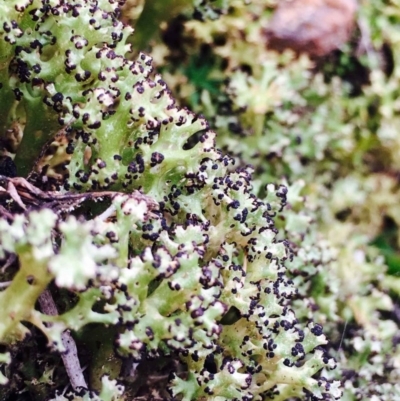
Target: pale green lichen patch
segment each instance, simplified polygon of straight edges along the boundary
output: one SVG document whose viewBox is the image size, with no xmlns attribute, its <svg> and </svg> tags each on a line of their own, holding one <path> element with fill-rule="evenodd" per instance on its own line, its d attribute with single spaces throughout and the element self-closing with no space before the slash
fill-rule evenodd
<svg viewBox="0 0 400 401">
<path fill-rule="evenodd" d="M 45 334 L 53 350 L 69 353 L 61 334 L 69 329 L 88 372 L 83 374 L 89 385 L 62 393 L 68 382 L 62 369 L 53 371 L 57 384 L 40 391 L 40 385 L 31 385 L 37 399 L 118 400 L 140 397 L 136 380 L 151 380 L 148 365 L 155 362 L 156 370 L 171 362 L 170 375 L 160 379 L 162 398 L 196 400 L 340 399 L 340 383 L 327 377 L 336 364 L 325 348 L 327 341 L 318 322 L 313 322 L 311 310 L 296 304 L 306 285 L 292 272 L 301 268 L 315 275 L 308 262 L 321 252 L 306 228 L 313 218 L 299 210 L 303 201 L 300 184 L 288 195 L 287 185 L 266 185 L 253 180 L 254 169 L 239 162 L 238 149 L 245 160 L 250 151 L 243 150 L 240 138 L 226 147 L 233 157 L 226 155 L 215 146 L 216 135 L 205 118 L 177 105 L 168 86 L 153 70 L 152 58 L 142 53 L 130 58 L 127 39 L 133 30 L 119 20 L 121 1 L 61 0 L 34 0 L 18 7 L 12 2 L 1 2 L 4 23 L 0 28 L 0 38 L 6 42 L 2 56 L 0 103 L 5 109 L 2 128 L 17 124 L 24 133 L 18 147 L 1 149 L 5 157 L 12 155 L 19 175 L 26 176 L 31 184 L 4 179 L 0 182 L 7 198 L 0 224 L 0 256 L 16 258 L 3 272 L 12 283 L 0 293 L 0 303 L 6 305 L 0 312 L 0 344 L 25 358 L 22 339 L 41 349 L 40 362 L 25 369 L 14 356 L 2 375 L 21 392 L 30 370 L 46 374 L 60 362 L 45 353 L 39 336 Z M 265 63 L 260 76 L 251 77 L 249 73 L 236 72 L 226 88 L 226 96 L 237 105 L 217 122 L 224 135 L 231 119 L 242 122 L 250 139 L 262 135 L 266 114 L 286 101 L 273 102 L 271 85 L 283 93 L 295 71 L 279 80 L 279 66 Z M 49 313 L 36 303 L 45 289 L 56 298 L 56 313 Z M 198 2 L 212 17 L 230 2 Z M 283 153 L 289 145 L 275 135 L 276 153 Z M 296 167 L 295 150 L 289 152 L 287 166 Z M 310 250 L 304 256 L 299 249 L 306 236 Z M 256 90 L 260 88 L 271 91 L 266 101 Z M 308 321 L 299 321 L 297 308 L 303 316 L 309 312 Z M 302 153 L 309 156 L 313 149 L 302 148 Z M 59 207 L 61 193 L 66 204 Z"/>
</svg>

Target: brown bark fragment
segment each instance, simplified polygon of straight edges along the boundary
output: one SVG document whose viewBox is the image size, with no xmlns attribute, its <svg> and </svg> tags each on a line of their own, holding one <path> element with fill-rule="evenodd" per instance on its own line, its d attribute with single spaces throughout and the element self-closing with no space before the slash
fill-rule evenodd
<svg viewBox="0 0 400 401">
<path fill-rule="evenodd" d="M 357 0 L 283 0 L 279 4 L 269 24 L 264 31 L 267 39 L 267 44 L 268 48 L 280 51 L 287 49 L 291 49 L 298 53 L 307 53 L 312 56 L 319 57 L 323 56 L 340 47 L 349 39 L 354 25 L 357 8 Z"/>
</svg>

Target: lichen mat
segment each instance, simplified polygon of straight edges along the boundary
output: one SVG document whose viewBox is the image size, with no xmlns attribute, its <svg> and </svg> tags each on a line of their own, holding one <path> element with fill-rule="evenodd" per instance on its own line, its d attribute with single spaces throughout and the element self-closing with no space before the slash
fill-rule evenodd
<svg viewBox="0 0 400 401">
<path fill-rule="evenodd" d="M 285 274 L 285 260 L 292 257 L 287 242 L 275 240 L 276 232 L 271 216 L 285 205 L 286 191 L 285 187 L 269 188 L 271 203 L 261 201 L 252 193 L 251 168 L 233 168 L 233 160 L 215 148 L 214 136 L 205 119 L 175 105 L 172 95 L 159 75 L 152 76 L 152 59 L 141 53 L 134 62 L 125 57 L 130 48 L 126 41 L 132 30 L 118 21 L 118 5 L 115 1 L 17 2 L 1 2 L 3 38 L 0 101 L 5 106 L 1 125 L 5 129 L 4 142 L 14 142 L 16 172 L 29 178 L 4 179 L 4 213 L 0 229 L 2 257 L 17 256 L 4 272 L 12 282 L 0 295 L 9 306 L 2 311 L 0 338 L 5 345 L 30 336 L 33 343 L 38 330 L 46 335 L 49 347 L 63 353 L 67 342 L 63 337 L 68 330 L 76 337 L 75 367 L 88 365 L 87 384 L 82 376 L 76 380 L 69 374 L 73 389 L 85 397 L 103 399 L 124 398 L 124 387 L 114 379 L 124 380 L 120 372 L 128 370 L 133 378 L 140 373 L 122 367 L 122 357 L 134 364 L 138 371 L 150 360 L 171 360 L 177 369 L 163 385 L 175 397 L 180 395 L 186 400 L 203 398 L 244 399 L 263 398 L 270 393 L 279 393 L 282 399 L 306 393 L 339 397 L 338 384 L 312 377 L 324 367 L 334 368 L 335 363 L 318 346 L 327 343 L 319 325 L 311 323 L 306 328 L 299 325 L 290 304 L 296 287 Z M 85 346 L 100 326 L 110 336 L 101 338 L 97 356 L 83 355 L 79 366 L 80 347 Z M 60 389 L 67 386 L 66 377 L 54 370 L 54 362 L 47 359 L 43 372 Z M 2 378 L 4 384 L 12 382 L 14 364 L 7 350 L 3 355 L 8 365 Z M 53 296 L 60 310 L 49 313 L 42 291 Z M 236 316 L 230 324 L 222 324 L 221 319 L 232 313 Z M 105 191 L 121 192 L 107 201 Z M 71 200 L 60 211 L 61 197 Z M 95 199 L 98 204 L 88 209 L 84 204 Z M 72 371 L 64 358 L 67 373 Z M 139 190 L 144 196 L 131 195 Z"/>
</svg>

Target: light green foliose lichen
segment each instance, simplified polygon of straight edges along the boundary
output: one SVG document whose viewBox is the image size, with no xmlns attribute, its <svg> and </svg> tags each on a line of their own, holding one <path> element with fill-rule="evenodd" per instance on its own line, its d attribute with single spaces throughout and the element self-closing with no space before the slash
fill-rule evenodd
<svg viewBox="0 0 400 401">
<path fill-rule="evenodd" d="M 276 226 L 290 243 L 295 257 L 287 265 L 301 297 L 295 301 L 297 317 L 304 319 L 312 318 L 322 323 L 331 341 L 330 351 L 336 358 L 340 367 L 332 373 L 344 383 L 344 400 L 390 400 L 398 398 L 398 321 L 399 261 L 398 257 L 399 229 L 398 137 L 399 37 L 396 28 L 399 21 L 396 2 L 360 2 L 359 13 L 352 42 L 324 60 L 310 61 L 305 54 L 295 58 L 291 52 L 280 54 L 268 50 L 264 30 L 274 9 L 274 2 L 253 1 L 251 5 L 235 4 L 226 15 L 214 22 L 184 21 L 180 52 L 186 57 L 186 65 L 163 66 L 164 75 L 181 102 L 204 114 L 218 132 L 217 144 L 243 164 L 251 163 L 254 167 L 254 188 L 261 198 L 266 199 L 262 183 L 277 181 L 288 186 L 288 206 L 273 219 Z M 169 62 L 178 51 L 157 43 L 152 50 Z M 203 76 L 202 82 L 196 80 L 196 71 Z"/>
<path fill-rule="evenodd" d="M 0 224 L 0 251 L 6 263 L 1 273 L 10 283 L 0 294 L 6 307 L 0 312 L 0 342 L 14 356 L 4 372 L 9 381 L 5 400 L 23 392 L 28 381 L 30 391 L 36 398 L 116 400 L 139 397 L 144 385 L 147 397 L 192 400 L 340 399 L 340 382 L 326 379 L 320 372 L 335 369 L 335 361 L 323 350 L 328 341 L 317 321 L 300 322 L 296 316 L 295 296 L 302 283 L 291 280 L 289 267 L 295 256 L 286 234 L 275 227 L 287 203 L 288 190 L 285 185 L 262 185 L 252 180 L 253 169 L 242 165 L 216 148 L 214 135 L 205 118 L 177 106 L 165 82 L 153 72 L 152 58 L 142 53 L 131 61 L 127 39 L 133 30 L 119 21 L 121 1 L 59 0 L 32 0 L 16 8 L 14 2 L 1 2 L 5 22 L 0 29 L 0 36 L 7 44 L 2 52 L 0 103 L 5 109 L 1 133 L 4 160 L 13 158 L 18 174 L 26 179 L 1 176 L 1 186 L 8 197 L 2 206 Z M 287 227 L 298 238 L 308 216 L 294 217 Z M 148 368 L 160 372 L 170 363 L 169 374 L 148 386 Z M 81 376 L 73 392 L 65 389 L 71 376 L 70 361 Z M 44 334 L 53 350 L 63 353 L 64 372 L 56 355 L 49 355 L 40 335 Z M 43 296 L 54 297 L 55 306 L 44 306 Z M 28 347 L 39 349 L 33 361 Z M 35 377 L 53 376 L 44 383 Z M 123 387 L 114 380 L 124 381 Z"/>
</svg>

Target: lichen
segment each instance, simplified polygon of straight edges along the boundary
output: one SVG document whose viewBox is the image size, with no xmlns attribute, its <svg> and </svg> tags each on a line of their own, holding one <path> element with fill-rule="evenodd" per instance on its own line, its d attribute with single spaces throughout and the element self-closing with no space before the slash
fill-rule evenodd
<svg viewBox="0 0 400 401">
<path fill-rule="evenodd" d="M 288 191 L 287 207 L 273 218 L 275 226 L 280 230 L 280 237 L 289 241 L 294 257 L 287 265 L 300 297 L 294 303 L 297 317 L 301 320 L 313 319 L 324 324 L 324 332 L 332 340 L 328 347 L 340 366 L 330 375 L 343 381 L 345 400 L 395 399 L 398 395 L 398 318 L 399 270 L 398 247 L 399 235 L 398 132 L 398 90 L 399 86 L 397 16 L 395 2 L 359 2 L 359 11 L 351 42 L 324 59 L 310 59 L 307 54 L 279 53 L 268 50 L 264 33 L 276 6 L 276 2 L 253 1 L 251 5 L 233 4 L 228 13 L 216 21 L 200 22 L 182 18 L 179 51 L 167 42 L 154 44 L 153 52 L 161 55 L 160 60 L 166 78 L 180 102 L 205 115 L 218 134 L 217 145 L 243 166 L 250 163 L 254 166 L 253 183 L 257 195 L 264 201 L 268 195 L 263 184 L 270 182 L 287 185 Z M 183 67 L 174 62 L 177 52 L 185 62 Z M 201 82 L 195 79 L 196 73 L 201 74 Z"/>
<path fill-rule="evenodd" d="M 169 88 L 159 75 L 153 73 L 152 58 L 142 53 L 131 61 L 127 39 L 133 30 L 119 20 L 122 1 L 60 0 L 34 0 L 24 3 L 3 1 L 0 34 L 5 43 L 2 59 L 0 102 L 5 108 L 3 119 L 4 157 L 13 158 L 19 177 L 1 177 L 4 196 L 0 226 L 0 255 L 9 261 L 1 274 L 12 282 L 0 294 L 6 307 L 1 310 L 0 342 L 14 354 L 26 359 L 23 339 L 38 347 L 40 357 L 28 363 L 35 375 L 46 376 L 57 363 L 38 342 L 44 333 L 53 351 L 68 354 L 68 344 L 61 335 L 71 332 L 70 342 L 77 342 L 80 366 L 87 365 L 88 386 L 77 386 L 67 393 L 55 392 L 68 386 L 68 369 L 55 371 L 52 383 L 43 388 L 34 381 L 29 390 L 40 399 L 126 399 L 139 394 L 140 371 L 153 361 L 160 364 L 169 359 L 174 367 L 161 392 L 170 391 L 170 398 L 193 399 L 246 400 L 305 398 L 312 399 L 340 399 L 340 384 L 319 374 L 335 368 L 336 363 L 325 350 L 327 340 L 318 322 L 300 322 L 293 307 L 297 290 L 288 268 L 295 256 L 288 240 L 274 225 L 287 203 L 287 186 L 264 185 L 264 198 L 256 196 L 251 167 L 241 165 L 215 147 L 215 135 L 205 118 L 177 105 Z M 17 357 L 12 359 L 5 371 L 10 387 L 8 398 L 24 390 L 25 382 L 35 380 Z M 55 312 L 49 313 L 40 298 L 46 289 L 56 300 Z M 85 352 L 85 344 L 97 343 L 96 357 Z M 108 376 L 92 377 L 102 371 L 124 382 L 124 387 Z M 23 133 L 10 145 L 15 130 Z"/>
</svg>

